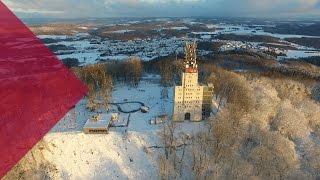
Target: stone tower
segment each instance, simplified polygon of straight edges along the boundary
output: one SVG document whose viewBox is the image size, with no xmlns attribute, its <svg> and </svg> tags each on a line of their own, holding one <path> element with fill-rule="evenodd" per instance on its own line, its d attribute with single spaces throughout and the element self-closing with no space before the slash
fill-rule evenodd
<svg viewBox="0 0 320 180">
<path fill-rule="evenodd" d="M 173 121 L 182 121 L 186 120 L 193 121 L 202 121 L 202 114 L 203 92 L 203 86 L 198 85 L 198 72 L 197 59 L 196 50 L 197 46 L 195 42 L 192 43 L 186 43 L 185 52 L 186 53 L 184 61 L 184 67 L 185 65 L 184 71 L 182 74 L 181 86 L 175 86 L 174 97 Z"/>
</svg>

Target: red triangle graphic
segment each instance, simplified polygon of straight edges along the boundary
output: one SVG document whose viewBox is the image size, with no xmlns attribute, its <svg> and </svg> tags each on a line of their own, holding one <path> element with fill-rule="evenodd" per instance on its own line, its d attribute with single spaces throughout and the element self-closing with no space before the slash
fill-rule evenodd
<svg viewBox="0 0 320 180">
<path fill-rule="evenodd" d="M 53 53 L 11 12 L 0 0 L 0 179 L 53 127 L 85 94 L 88 89 L 77 79 L 73 73 L 69 71 Z"/>
</svg>

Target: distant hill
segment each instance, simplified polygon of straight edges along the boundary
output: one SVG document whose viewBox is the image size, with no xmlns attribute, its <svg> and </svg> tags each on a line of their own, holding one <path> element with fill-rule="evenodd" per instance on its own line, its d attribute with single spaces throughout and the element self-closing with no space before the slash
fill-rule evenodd
<svg viewBox="0 0 320 180">
<path fill-rule="evenodd" d="M 320 38 L 311 38 L 303 37 L 301 38 L 287 38 L 284 40 L 288 41 L 301 45 L 309 47 L 314 47 L 312 48 L 320 49 Z"/>
<path fill-rule="evenodd" d="M 309 25 L 304 25 L 293 23 L 286 23 L 284 24 L 279 24 L 274 27 L 267 27 L 269 26 L 264 27 L 264 31 L 272 33 L 285 34 L 301 35 L 316 36 L 320 36 L 320 23 L 316 23 Z"/>
</svg>

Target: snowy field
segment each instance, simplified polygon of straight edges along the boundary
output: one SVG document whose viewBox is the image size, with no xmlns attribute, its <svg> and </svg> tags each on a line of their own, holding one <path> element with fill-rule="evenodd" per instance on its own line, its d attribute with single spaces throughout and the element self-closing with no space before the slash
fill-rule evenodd
<svg viewBox="0 0 320 180">
<path fill-rule="evenodd" d="M 247 35 L 262 35 L 274 37 L 282 39 L 287 38 L 293 38 L 310 37 L 319 38 L 319 36 L 312 36 L 300 35 L 284 34 L 280 34 L 265 32 L 262 27 L 262 25 L 254 25 L 254 27 L 249 27 L 248 25 L 242 24 L 237 25 L 231 24 L 220 23 L 218 24 L 206 24 L 207 28 L 211 29 L 213 28 L 217 28 L 217 30 L 213 32 L 192 32 L 195 34 L 208 34 L 212 35 L 227 34 Z"/>
<path fill-rule="evenodd" d="M 58 172 L 58 178 L 69 179 L 157 179 L 157 160 L 160 150 L 147 148 L 156 145 L 160 145 L 158 132 L 162 129 L 163 125 L 150 125 L 149 120 L 160 114 L 167 113 L 171 115 L 173 106 L 172 99 L 173 93 L 172 88 L 168 88 L 169 95 L 169 99 L 161 99 L 161 91 L 162 87 L 158 84 L 150 81 L 144 80 L 136 89 L 125 85 L 116 85 L 112 97 L 112 102 L 135 101 L 140 101 L 150 108 L 150 112 L 145 114 L 139 111 L 131 114 L 129 128 L 111 128 L 110 134 L 96 135 L 90 135 L 82 133 L 82 128 L 86 120 L 94 114 L 85 108 L 86 104 L 85 100 L 80 101 L 77 105 L 75 109 L 71 111 L 46 135 L 44 139 L 49 145 L 49 150 L 44 152 L 44 156 L 52 163 L 56 165 Z M 185 122 L 178 124 L 178 131 L 182 131 L 189 134 L 200 131 L 204 127 L 204 122 L 198 123 Z M 127 119 L 128 114 L 120 114 L 120 119 Z M 116 107 L 111 110 L 116 112 Z"/>
<path fill-rule="evenodd" d="M 286 54 L 287 56 L 287 58 L 306 58 L 312 56 L 320 56 L 320 51 L 309 51 L 293 50 L 288 50 Z"/>
</svg>

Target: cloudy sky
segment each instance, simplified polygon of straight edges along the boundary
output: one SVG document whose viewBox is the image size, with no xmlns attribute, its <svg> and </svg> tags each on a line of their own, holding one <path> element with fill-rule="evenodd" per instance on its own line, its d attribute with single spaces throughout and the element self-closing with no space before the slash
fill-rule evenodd
<svg viewBox="0 0 320 180">
<path fill-rule="evenodd" d="M 216 16 L 229 17 L 268 17 L 293 18 L 295 17 L 320 18 L 320 0 L 1 0 L 20 17 L 46 17 L 69 18 L 96 17 L 165 17 L 208 16 L 212 17 Z"/>
</svg>

